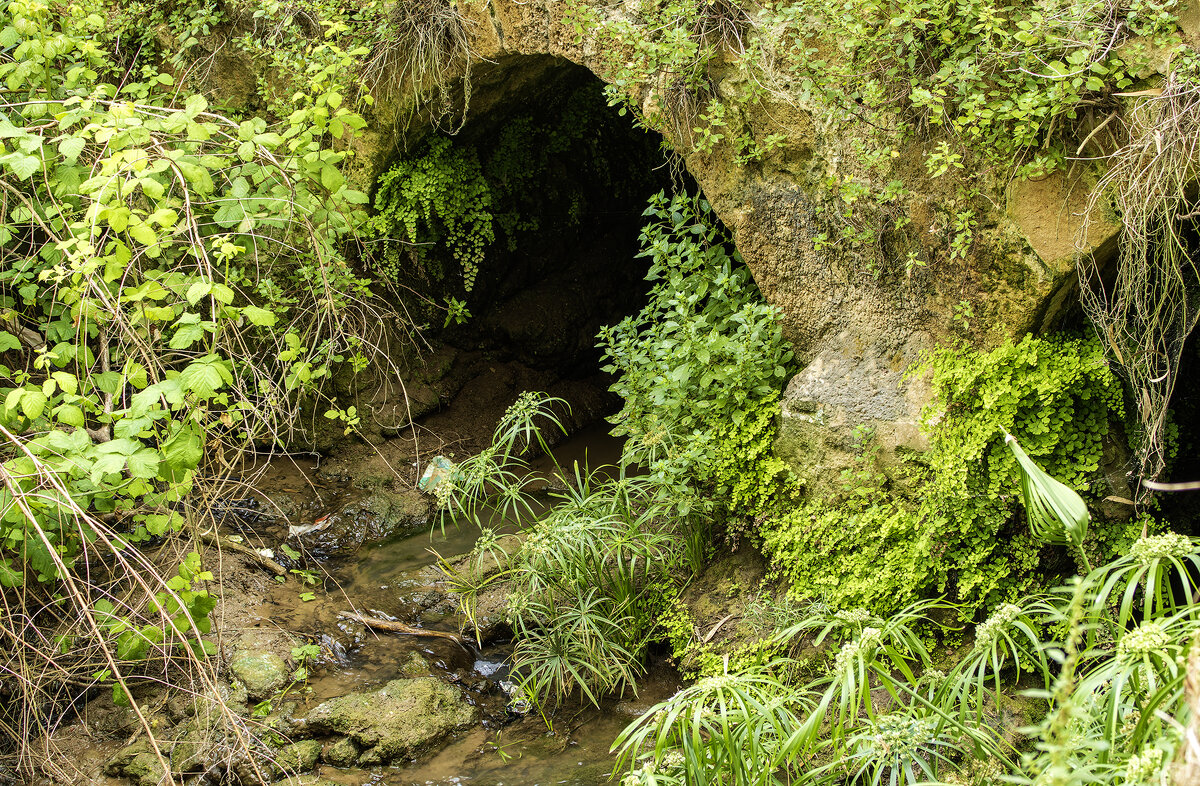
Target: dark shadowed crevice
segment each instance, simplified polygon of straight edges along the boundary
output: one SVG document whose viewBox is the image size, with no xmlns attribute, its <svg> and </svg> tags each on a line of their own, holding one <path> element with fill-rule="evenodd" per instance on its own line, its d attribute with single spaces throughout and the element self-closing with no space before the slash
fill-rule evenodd
<svg viewBox="0 0 1200 786">
<path fill-rule="evenodd" d="M 449 143 L 456 154 L 477 162 L 491 200 L 493 241 L 488 244 L 471 288 L 465 286 L 460 266 L 443 248 L 404 249 L 410 264 L 399 266 L 400 283 L 443 299 L 463 301 L 472 317 L 438 330 L 438 362 L 444 370 L 436 385 L 440 412 L 430 415 L 433 426 L 460 425 L 464 417 L 491 424 L 522 390 L 542 390 L 571 402 L 570 428 L 574 430 L 613 412 L 620 403 L 606 390 L 611 382 L 602 371 L 595 337 L 600 328 L 637 312 L 646 300 L 648 262 L 639 256 L 639 238 L 648 197 L 672 186 L 671 170 L 660 136 L 636 126 L 632 118 L 607 105 L 602 84 L 590 71 L 561 59 L 535 57 L 521 78 L 502 79 L 522 72 L 510 63 L 472 77 L 472 112 L 455 135 L 427 134 L 400 156 L 419 157 L 433 145 Z"/>
</svg>

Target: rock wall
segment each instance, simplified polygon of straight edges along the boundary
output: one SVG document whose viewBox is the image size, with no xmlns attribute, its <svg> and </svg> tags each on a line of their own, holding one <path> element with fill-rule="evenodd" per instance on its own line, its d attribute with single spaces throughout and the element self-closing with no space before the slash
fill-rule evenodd
<svg viewBox="0 0 1200 786">
<path fill-rule="evenodd" d="M 787 387 L 781 451 L 806 472 L 840 465 L 859 425 L 873 426 L 885 450 L 922 447 L 916 423 L 929 391 L 918 381 L 906 381 L 903 373 L 924 350 L 944 341 L 965 338 L 977 346 L 991 346 L 1011 335 L 1055 326 L 1073 301 L 1076 253 L 1111 256 L 1119 226 L 1099 219 L 1084 222 L 1088 183 L 1055 175 L 1037 182 L 985 183 L 981 189 L 992 207 L 977 215 L 973 242 L 963 255 L 946 254 L 952 232 L 944 205 L 954 190 L 953 177 L 933 181 L 925 172 L 920 141 L 899 149 L 890 169 L 909 192 L 897 206 L 909 225 L 881 242 L 883 264 L 875 270 L 858 269 L 819 249 L 818 184 L 861 172 L 861 147 L 854 143 L 867 132 L 859 118 L 799 93 L 775 97 L 764 112 L 737 120 L 761 142 L 769 133 L 786 133 L 786 143 L 757 162 L 739 165 L 731 143 L 701 153 L 669 129 L 665 133 L 729 230 L 767 300 L 781 310 L 785 333 L 805 367 Z M 492 0 L 458 4 L 466 17 L 471 49 L 450 104 L 467 108 L 468 134 L 486 135 L 509 111 L 537 98 L 565 71 L 579 65 L 603 75 L 596 41 L 579 37 L 563 18 L 563 4 L 555 0 Z M 356 144 L 361 178 L 368 183 L 403 146 L 411 146 L 434 125 L 401 89 L 398 98 L 378 102 Z M 745 88 L 746 76 L 730 64 L 716 69 L 715 92 L 722 97 Z M 647 86 L 634 99 L 650 114 L 663 97 Z M 634 0 L 603 10 L 616 17 L 634 14 Z M 901 260 L 911 253 L 929 260 L 924 267 L 904 269 Z"/>
<path fill-rule="evenodd" d="M 805 475 L 815 478 L 845 464 L 864 425 L 872 428 L 885 454 L 923 447 L 917 423 L 929 389 L 918 380 L 905 380 L 903 373 L 924 350 L 949 339 L 966 338 L 978 346 L 993 345 L 1011 334 L 1054 327 L 1073 300 L 1076 252 L 1111 256 L 1119 226 L 1096 219 L 1084 224 L 1088 184 L 1055 175 L 1040 181 L 991 184 L 986 190 L 995 208 L 978 218 L 975 239 L 964 259 L 945 260 L 949 232 L 938 206 L 952 185 L 928 179 L 917 142 L 902 150 L 892 169 L 911 193 L 899 207 L 911 222 L 900 243 L 893 239 L 884 251 L 894 264 L 882 273 L 848 269 L 814 241 L 821 232 L 814 196 L 819 179 L 856 172 L 855 138 L 862 130 L 857 118 L 798 96 L 784 96 L 760 117 L 741 118 L 759 139 L 783 129 L 788 143 L 758 162 L 738 166 L 731 144 L 698 153 L 682 138 L 669 139 L 729 230 L 767 300 L 781 310 L 785 333 L 805 367 L 790 383 L 785 394 L 780 451 Z M 465 3 L 474 54 L 470 68 L 470 117 L 477 118 L 523 100 L 532 89 L 570 62 L 600 72 L 595 42 L 578 39 L 555 0 L 494 0 L 486 4 Z M 379 111 L 363 149 L 371 172 L 383 166 L 395 144 L 393 108 Z M 896 260 L 912 250 L 932 260 L 927 267 L 899 275 Z M 727 66 L 715 87 L 719 96 L 735 94 L 744 76 Z M 638 97 L 648 115 L 661 98 L 649 88 Z M 628 3 L 605 11 L 616 16 L 627 12 Z"/>
</svg>

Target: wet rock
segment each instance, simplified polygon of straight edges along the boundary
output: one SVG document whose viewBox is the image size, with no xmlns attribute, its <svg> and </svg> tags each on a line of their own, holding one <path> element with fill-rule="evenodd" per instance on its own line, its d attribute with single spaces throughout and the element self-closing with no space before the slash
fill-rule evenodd
<svg viewBox="0 0 1200 786">
<path fill-rule="evenodd" d="M 181 723 L 192 717 L 210 715 L 220 711 L 222 705 L 235 715 L 246 713 L 248 696 L 245 687 L 240 684 L 231 685 L 219 684 L 214 690 L 209 690 L 199 695 L 186 691 L 179 691 L 171 695 L 167 702 L 167 716 L 173 723 Z"/>
<path fill-rule="evenodd" d="M 408 678 L 423 677 L 431 675 L 432 669 L 427 659 L 418 652 L 415 651 L 410 653 L 408 659 L 400 667 L 400 675 Z"/>
<path fill-rule="evenodd" d="M 111 697 L 111 693 L 106 692 L 88 703 L 83 714 L 83 718 L 90 731 L 97 736 L 117 738 L 128 738 L 136 729 L 140 728 L 140 721 L 132 707 L 115 705 Z"/>
<path fill-rule="evenodd" d="M 512 631 L 508 623 L 508 603 L 513 589 L 507 582 L 494 582 L 479 593 L 474 610 L 474 622 L 476 639 L 484 646 L 508 640 L 512 637 Z"/>
<path fill-rule="evenodd" d="M 401 492 L 378 490 L 349 502 L 312 525 L 294 528 L 294 540 L 311 553 L 322 557 L 351 555 L 365 543 L 381 541 L 390 537 L 414 534 L 422 530 L 427 524 L 430 511 L 430 500 L 414 489 Z"/>
<path fill-rule="evenodd" d="M 322 742 L 315 740 L 304 740 L 283 747 L 275 754 L 274 767 L 277 775 L 292 774 L 306 772 L 314 768 L 322 752 Z"/>
<path fill-rule="evenodd" d="M 359 747 L 350 737 L 341 737 L 326 746 L 322 752 L 322 761 L 337 767 L 350 767 L 356 762 L 361 752 Z"/>
<path fill-rule="evenodd" d="M 364 749 L 356 763 L 363 765 L 388 762 L 394 759 L 411 757 L 428 749 L 451 732 L 474 724 L 478 717 L 478 710 L 470 704 L 462 690 L 433 677 L 419 677 L 391 681 L 378 691 L 351 694 L 325 702 L 314 709 L 303 722 L 309 732 L 346 735 Z"/>
<path fill-rule="evenodd" d="M 288 678 L 287 666 L 284 660 L 274 652 L 266 651 L 249 651 L 243 650 L 234 653 L 230 663 L 230 670 L 245 688 L 247 695 L 252 699 L 260 699 L 268 697 L 285 685 Z"/>
<path fill-rule="evenodd" d="M 105 766 L 104 771 L 108 776 L 129 778 L 136 786 L 158 786 L 165 778 L 166 774 L 158 757 L 147 742 L 140 741 L 120 750 Z"/>
<path fill-rule="evenodd" d="M 878 447 L 877 466 L 899 486 L 905 482 L 902 455 L 927 450 L 927 442 L 920 429 L 921 408 L 931 395 L 924 379 L 905 378 L 905 363 L 878 353 L 823 352 L 789 382 L 784 394 L 775 449 L 811 491 L 830 491 L 840 480 L 842 470 L 855 466 L 856 459 L 867 447 Z M 906 357 L 917 353 L 915 346 L 905 348 L 900 354 Z"/>
<path fill-rule="evenodd" d="M 177 727 L 171 736 L 176 740 L 170 751 L 171 771 L 177 773 L 189 773 L 199 771 L 203 769 L 205 754 L 210 745 L 209 733 L 211 729 L 195 719 Z"/>
</svg>

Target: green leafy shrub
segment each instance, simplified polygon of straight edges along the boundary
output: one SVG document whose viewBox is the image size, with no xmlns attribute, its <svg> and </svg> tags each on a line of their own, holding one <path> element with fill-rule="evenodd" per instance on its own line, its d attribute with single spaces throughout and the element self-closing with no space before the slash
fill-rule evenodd
<svg viewBox="0 0 1200 786">
<path fill-rule="evenodd" d="M 600 332 L 607 370 L 619 377 L 611 389 L 623 398 L 623 408 L 614 419 L 614 434 L 626 436 L 625 460 L 645 464 L 659 480 L 682 490 L 690 487 L 710 494 L 722 509 L 753 516 L 774 494 L 776 485 L 785 481 L 787 471 L 771 451 L 778 392 L 786 381 L 792 357 L 783 340 L 775 309 L 764 303 L 739 257 L 727 249 L 727 240 L 705 202 L 657 195 L 645 213 L 651 219 L 642 232 L 642 255 L 652 262 L 646 279 L 653 282 L 648 305 L 638 314 Z"/>
<path fill-rule="evenodd" d="M 203 585 L 212 578 L 193 554 L 178 567 L 154 563 L 134 545 L 169 538 L 203 516 L 189 497 L 194 487 L 226 473 L 249 447 L 280 444 L 294 435 L 302 402 L 316 397 L 335 364 L 362 361 L 386 317 L 344 253 L 364 218 L 365 195 L 347 186 L 340 168 L 349 152 L 330 148 L 364 123 L 342 104 L 328 75 L 298 74 L 310 89 L 281 121 L 230 119 L 149 66 L 126 72 L 126 53 L 105 51 L 114 36 L 97 2 L 60 7 L 15 0 L 0 10 L 0 78 L 7 87 L 0 124 L 0 307 L 0 581 L 9 613 L 0 626 L 16 645 L 4 663 L 5 692 L 40 708 L 0 724 L 9 735 L 28 723 L 51 723 L 45 713 L 108 680 L 122 696 L 137 669 L 176 659 L 203 683 L 211 598 Z"/>
<path fill-rule="evenodd" d="M 832 604 L 887 610 L 928 592 L 947 592 L 973 610 L 1011 599 L 1037 582 L 1043 545 L 1019 516 L 1018 464 L 1003 439 L 1010 432 L 1040 467 L 1069 486 L 1085 491 L 1097 475 L 1110 422 L 1124 415 L 1120 389 L 1095 339 L 1025 337 L 986 353 L 947 348 L 930 354 L 914 373 L 929 373 L 936 397 L 925 413 L 924 428 L 931 441 L 925 467 L 915 469 L 917 487 L 913 503 L 888 499 L 883 489 L 832 500 L 810 500 L 764 526 L 764 544 L 778 574 L 788 578 L 797 593 L 824 595 Z M 1133 528 L 1096 527 L 1084 547 L 1090 555 L 1106 559 L 1132 540 Z"/>
</svg>

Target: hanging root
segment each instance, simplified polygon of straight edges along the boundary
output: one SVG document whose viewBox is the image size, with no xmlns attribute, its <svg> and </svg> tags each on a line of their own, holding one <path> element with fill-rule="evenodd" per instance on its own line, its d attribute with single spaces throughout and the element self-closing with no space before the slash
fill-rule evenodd
<svg viewBox="0 0 1200 786">
<path fill-rule="evenodd" d="M 1167 457 L 1167 413 L 1178 376 L 1184 344 L 1200 318 L 1200 272 L 1197 243 L 1200 215 L 1197 209 L 1196 186 L 1200 179 L 1200 59 L 1189 57 L 1178 60 L 1163 84 L 1161 95 L 1140 99 L 1128 118 L 1129 140 L 1110 159 L 1110 167 L 1093 194 L 1088 210 L 1090 216 L 1111 205 L 1124 225 L 1115 275 L 1105 275 L 1093 259 L 1080 259 L 1081 300 L 1113 359 L 1120 365 L 1130 385 L 1140 426 L 1137 454 L 1141 478 L 1154 481 L 1165 469 Z"/>
</svg>

